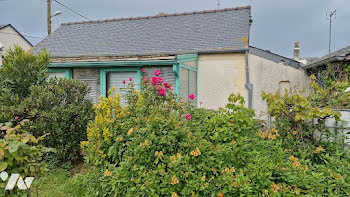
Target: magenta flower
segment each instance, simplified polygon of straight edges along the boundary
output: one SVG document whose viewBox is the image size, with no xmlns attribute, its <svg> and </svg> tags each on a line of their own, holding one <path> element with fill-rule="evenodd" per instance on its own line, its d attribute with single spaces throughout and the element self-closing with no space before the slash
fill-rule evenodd
<svg viewBox="0 0 350 197">
<path fill-rule="evenodd" d="M 194 94 L 190 94 L 189 97 L 190 100 L 194 100 L 195 99 L 195 95 Z"/>
<path fill-rule="evenodd" d="M 170 87 L 169 83 L 166 82 L 162 85 L 165 85 L 163 86 L 169 89 Z"/>
<path fill-rule="evenodd" d="M 17 121 L 18 120 L 18 116 L 15 116 L 15 120 Z"/>
<path fill-rule="evenodd" d="M 140 70 L 144 73 L 147 71 L 145 70 L 147 69 L 143 68 Z"/>
<path fill-rule="evenodd" d="M 130 77 L 129 80 L 130 81 L 134 80 Z"/>
<path fill-rule="evenodd" d="M 157 77 L 152 77 L 152 83 L 153 85 L 157 85 L 158 84 L 158 80 Z"/>
<path fill-rule="evenodd" d="M 158 82 L 159 83 L 163 83 L 164 81 L 163 77 L 159 77 L 157 78 Z"/>
<path fill-rule="evenodd" d="M 186 117 L 187 120 L 191 120 L 192 118 L 193 117 L 189 114 L 187 114 Z"/>
<path fill-rule="evenodd" d="M 148 79 L 149 78 L 143 78 L 143 82 L 146 82 Z"/>
<path fill-rule="evenodd" d="M 232 124 L 235 122 L 231 121 L 229 122 Z"/>
<path fill-rule="evenodd" d="M 124 80 L 121 82 L 124 84 L 127 82 Z"/>
<path fill-rule="evenodd" d="M 160 69 L 159 71 L 158 69 L 154 71 L 154 73 L 156 76 L 160 76 L 161 74 Z"/>
<path fill-rule="evenodd" d="M 158 95 L 163 96 L 166 94 L 166 90 L 164 88 L 160 88 L 159 90 L 158 88 Z"/>
</svg>

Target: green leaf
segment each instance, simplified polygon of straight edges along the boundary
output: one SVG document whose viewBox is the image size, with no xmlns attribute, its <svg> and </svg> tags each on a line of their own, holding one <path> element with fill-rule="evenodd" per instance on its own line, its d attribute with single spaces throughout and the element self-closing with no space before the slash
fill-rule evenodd
<svg viewBox="0 0 350 197">
<path fill-rule="evenodd" d="M 17 143 L 12 143 L 9 145 L 9 149 L 8 149 L 10 153 L 13 153 L 17 151 L 19 146 L 19 144 Z"/>
<path fill-rule="evenodd" d="M 7 162 L 0 162 L 0 171 L 3 171 L 7 168 L 8 164 Z"/>
</svg>

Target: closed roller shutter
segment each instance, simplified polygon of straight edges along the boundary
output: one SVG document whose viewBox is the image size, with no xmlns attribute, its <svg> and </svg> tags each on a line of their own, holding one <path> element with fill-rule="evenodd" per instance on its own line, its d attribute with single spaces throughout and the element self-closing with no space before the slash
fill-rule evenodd
<svg viewBox="0 0 350 197">
<path fill-rule="evenodd" d="M 189 93 L 188 95 L 189 89 L 189 70 L 185 69 L 186 68 L 181 68 L 180 86 L 180 92 L 182 100 L 187 102 L 188 100 L 188 99 Z"/>
<path fill-rule="evenodd" d="M 54 77 L 59 78 L 65 78 L 66 76 L 65 72 L 49 72 L 48 74 L 48 78 L 46 79 L 50 80 L 52 78 L 56 78 Z"/>
<path fill-rule="evenodd" d="M 126 93 L 125 89 L 130 81 L 129 82 L 129 78 L 132 78 L 135 84 L 137 83 L 137 72 L 127 71 L 120 71 L 122 72 L 117 71 L 115 72 L 108 72 L 107 75 L 107 91 L 113 87 L 117 88 L 116 89 L 116 92 L 120 94 L 121 101 L 121 105 L 123 106 L 126 104 L 126 100 L 125 97 Z M 122 84 L 123 80 L 127 81 L 126 82 L 126 84 Z"/>
<path fill-rule="evenodd" d="M 164 82 L 171 84 L 174 92 L 175 90 L 175 88 L 176 78 L 174 74 L 173 69 L 172 67 L 145 67 L 146 70 L 145 77 L 151 77 L 155 76 L 153 72 L 157 69 L 160 70 L 161 74 L 161 78 L 162 77 L 164 78 Z"/>
<path fill-rule="evenodd" d="M 92 100 L 93 103 L 97 103 L 99 101 L 100 91 L 100 74 L 99 69 L 95 68 L 76 68 L 78 69 L 73 69 L 73 78 L 84 82 L 88 84 L 88 86 L 90 89 L 90 91 L 86 98 Z"/>
</svg>

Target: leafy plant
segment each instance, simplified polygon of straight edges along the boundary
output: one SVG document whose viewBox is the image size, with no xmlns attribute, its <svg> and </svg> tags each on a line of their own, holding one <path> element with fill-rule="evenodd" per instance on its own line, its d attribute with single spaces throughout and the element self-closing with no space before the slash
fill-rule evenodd
<svg viewBox="0 0 350 197">
<path fill-rule="evenodd" d="M 3 132 L 1 133 L 0 146 L 0 172 L 5 171 L 9 174 L 16 173 L 23 177 L 31 176 L 32 177 L 37 177 L 45 173 L 46 169 L 46 165 L 42 162 L 44 154 L 55 151 L 53 149 L 49 148 L 39 145 L 39 141 L 43 140 L 45 136 L 37 138 L 32 135 L 25 130 L 25 124 L 28 124 L 29 120 L 25 119 L 20 122 L 16 121 L 14 127 L 10 126 L 14 123 L 9 122 L 5 124 L 0 128 Z M 20 193 L 22 193 L 17 189 L 4 193 L 6 184 L 9 178 L 0 184 L 2 194 L 5 195 Z"/>
</svg>

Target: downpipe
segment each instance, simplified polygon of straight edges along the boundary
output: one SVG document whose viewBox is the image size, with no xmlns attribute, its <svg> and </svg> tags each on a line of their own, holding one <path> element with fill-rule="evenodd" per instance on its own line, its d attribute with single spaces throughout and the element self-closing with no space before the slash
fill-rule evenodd
<svg viewBox="0 0 350 197">
<path fill-rule="evenodd" d="M 246 68 L 245 66 L 246 70 L 246 82 L 245 87 L 247 88 L 248 92 L 248 107 L 251 108 L 252 108 L 252 104 L 253 90 L 253 84 L 250 83 L 250 79 L 249 66 L 248 57 L 249 53 L 249 49 L 245 51 L 245 56 Z"/>
</svg>

